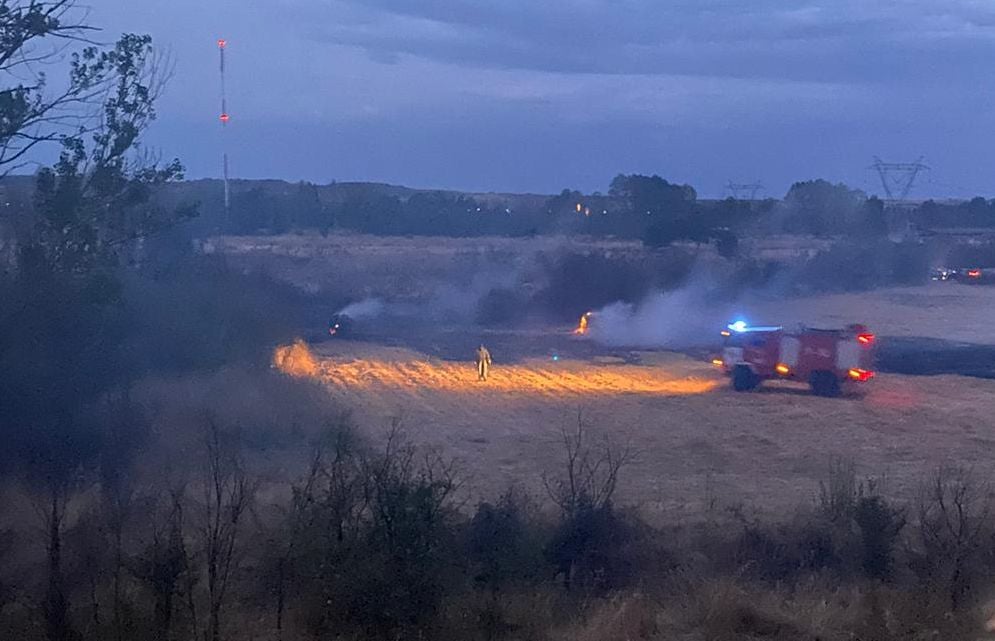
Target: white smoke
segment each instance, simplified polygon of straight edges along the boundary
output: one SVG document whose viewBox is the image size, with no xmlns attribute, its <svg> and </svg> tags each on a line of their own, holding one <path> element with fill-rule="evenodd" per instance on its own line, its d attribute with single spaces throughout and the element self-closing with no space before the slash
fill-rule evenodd
<svg viewBox="0 0 995 641">
<path fill-rule="evenodd" d="M 338 314 L 347 316 L 355 320 L 360 320 L 373 318 L 379 316 L 384 312 L 385 306 L 381 300 L 376 298 L 368 298 L 361 301 L 350 304 L 340 310 Z"/>
<path fill-rule="evenodd" d="M 733 311 L 729 307 L 706 303 L 697 291 L 682 289 L 674 292 L 652 294 L 637 305 L 616 302 L 594 313 L 590 334 L 594 340 L 612 346 L 678 348 L 707 343 L 719 329 L 725 326 Z"/>
<path fill-rule="evenodd" d="M 651 293 L 637 304 L 617 302 L 595 311 L 591 323 L 590 335 L 593 340 L 610 346 L 678 349 L 712 343 L 715 336 L 738 312 L 736 302 L 718 295 L 715 284 L 722 281 L 720 276 L 709 269 L 699 267 L 684 286 L 675 291 Z"/>
</svg>

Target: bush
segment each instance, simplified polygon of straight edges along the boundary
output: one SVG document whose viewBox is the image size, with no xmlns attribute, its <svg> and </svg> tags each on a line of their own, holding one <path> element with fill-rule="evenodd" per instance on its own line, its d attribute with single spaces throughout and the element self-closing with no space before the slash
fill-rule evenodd
<svg viewBox="0 0 995 641">
<path fill-rule="evenodd" d="M 543 562 L 542 549 L 544 538 L 542 529 L 533 516 L 533 508 L 528 499 L 516 490 L 508 490 L 496 504 L 482 503 L 468 525 L 466 533 L 466 548 L 472 578 L 476 587 L 494 592 L 509 585 L 527 583 L 543 578 L 547 571 Z"/>
<path fill-rule="evenodd" d="M 861 562 L 864 575 L 871 579 L 884 580 L 891 578 L 895 545 L 905 525 L 904 515 L 902 511 L 891 507 L 883 497 L 874 494 L 860 498 L 855 507 L 854 519 L 860 531 L 863 552 Z"/>
</svg>

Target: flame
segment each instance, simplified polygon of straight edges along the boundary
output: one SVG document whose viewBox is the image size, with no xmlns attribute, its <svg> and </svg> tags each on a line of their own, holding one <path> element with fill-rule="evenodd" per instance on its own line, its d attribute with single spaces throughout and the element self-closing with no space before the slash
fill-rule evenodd
<svg viewBox="0 0 995 641">
<path fill-rule="evenodd" d="M 579 335 L 586 335 L 589 330 L 589 319 L 593 313 L 589 311 L 580 317 L 578 325 L 574 331 L 574 334 Z"/>
<path fill-rule="evenodd" d="M 293 344 L 277 347 L 274 351 L 272 365 L 280 371 L 288 375 L 301 378 L 318 376 L 320 370 L 318 362 L 308 345 L 302 339 L 296 339 Z"/>
<path fill-rule="evenodd" d="M 545 359 L 533 359 L 495 366 L 487 383 L 477 382 L 477 371 L 470 360 L 465 363 L 432 359 L 422 354 L 394 348 L 363 349 L 356 353 L 348 343 L 340 343 L 338 349 L 347 353 L 334 355 L 315 355 L 302 340 L 279 348 L 273 354 L 274 367 L 291 376 L 308 377 L 323 383 L 337 395 L 351 396 L 356 393 L 382 395 L 396 400 L 406 397 L 424 402 L 426 394 L 441 393 L 461 398 L 482 396 L 498 402 L 514 397 L 545 397 L 559 399 L 627 394 L 647 394 L 667 396 L 682 396 L 709 393 L 720 384 L 709 369 L 702 371 L 692 363 L 676 363 L 672 366 L 648 365 L 608 365 L 561 358 L 554 364 Z"/>
</svg>

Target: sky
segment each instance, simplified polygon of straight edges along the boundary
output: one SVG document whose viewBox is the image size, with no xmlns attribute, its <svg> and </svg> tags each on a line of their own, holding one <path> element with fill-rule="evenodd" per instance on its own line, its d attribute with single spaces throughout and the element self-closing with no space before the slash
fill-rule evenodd
<svg viewBox="0 0 995 641">
<path fill-rule="evenodd" d="M 871 165 L 876 155 L 887 162 L 923 161 L 931 168 L 912 191 L 917 197 L 995 196 L 995 1 L 976 0 L 492 0 L 88 0 L 89 18 L 107 42 L 123 31 L 148 33 L 173 59 L 174 71 L 147 142 L 165 156 L 181 158 L 191 178 L 220 176 L 222 148 L 228 147 L 233 177 L 314 181 L 379 181 L 418 187 L 486 191 L 553 193 L 563 189 L 604 190 L 617 173 L 651 173 L 694 186 L 702 196 L 723 197 L 726 183 L 763 182 L 766 196 L 781 197 L 793 181 L 823 178 L 876 193 L 883 192 Z M 217 38 L 227 39 L 229 127 L 221 134 Z"/>
</svg>

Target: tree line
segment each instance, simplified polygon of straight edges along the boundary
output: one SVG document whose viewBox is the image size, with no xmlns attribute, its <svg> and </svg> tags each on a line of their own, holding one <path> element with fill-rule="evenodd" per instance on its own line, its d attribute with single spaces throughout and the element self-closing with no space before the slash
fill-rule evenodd
<svg viewBox="0 0 995 641">
<path fill-rule="evenodd" d="M 723 253 L 734 254 L 737 238 L 747 233 L 803 234 L 824 237 L 882 238 L 892 231 L 904 231 L 907 222 L 925 230 L 953 227 L 995 227 L 995 202 L 979 198 L 959 203 L 924 202 L 914 207 L 891 211 L 882 200 L 842 184 L 818 179 L 794 183 L 782 199 L 745 200 L 701 200 L 693 187 L 669 182 L 658 175 L 616 175 L 606 192 L 583 193 L 569 188 L 552 197 L 518 196 L 483 196 L 444 191 L 421 191 L 374 184 L 236 183 L 231 220 L 225 223 L 214 183 L 173 186 L 174 190 L 202 203 L 202 217 L 195 225 L 198 233 L 269 234 L 307 231 L 327 234 L 336 230 L 382 235 L 425 235 L 463 237 L 498 235 L 515 237 L 556 234 L 574 234 L 635 239 L 655 248 L 676 243 L 714 244 Z"/>
</svg>

